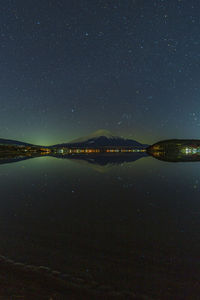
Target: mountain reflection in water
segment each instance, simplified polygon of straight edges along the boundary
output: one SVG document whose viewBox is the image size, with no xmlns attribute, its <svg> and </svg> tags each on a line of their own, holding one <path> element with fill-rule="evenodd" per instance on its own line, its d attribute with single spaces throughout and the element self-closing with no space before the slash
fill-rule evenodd
<svg viewBox="0 0 200 300">
<path fill-rule="evenodd" d="M 52 157 L 60 159 L 67 159 L 78 162 L 83 161 L 89 164 L 94 165 L 104 166 L 113 165 L 121 165 L 119 164 L 134 162 L 144 157 L 148 156 L 148 154 L 144 153 L 136 153 L 132 154 L 89 154 L 77 155 L 79 154 L 71 155 L 45 155 Z M 0 164 L 19 162 L 20 161 L 38 157 L 40 156 L 2 156 L 4 157 L 0 157 Z"/>
<path fill-rule="evenodd" d="M 31 283 L 36 285 L 40 277 L 39 286 L 42 293 L 46 287 L 48 297 L 39 298 L 39 293 L 33 298 L 27 296 L 24 299 L 65 299 L 178 299 L 199 299 L 200 289 L 198 282 L 200 275 L 200 242 L 199 237 L 200 219 L 199 190 L 199 164 L 180 164 L 164 163 L 144 153 L 127 154 L 81 155 L 35 157 L 25 156 L 0 156 L 1 170 L 0 189 L 1 193 L 0 212 L 0 277 L 5 283 L 14 278 L 13 286 L 18 279 L 20 289 L 30 287 L 30 282 L 22 280 L 30 278 L 30 268 L 33 273 Z M 79 298 L 67 296 L 69 283 L 73 288 L 95 293 L 95 295 Z M 17 275 L 14 275 L 13 263 L 18 268 Z M 9 259 L 2 265 L 3 256 Z M 60 297 L 52 297 L 58 290 Z M 48 273 L 51 278 L 44 278 Z M 59 279 L 59 286 L 54 283 Z M 158 154 L 165 160 L 166 156 Z M 22 263 L 16 265 L 12 262 Z"/>
<path fill-rule="evenodd" d="M 132 163 L 142 158 L 150 156 L 162 161 L 171 162 L 195 162 L 200 161 L 200 153 L 192 154 L 181 153 L 180 151 L 171 151 L 167 152 L 161 151 L 154 151 L 148 152 L 144 153 L 119 154 L 84 154 L 80 155 L 80 154 L 63 155 L 61 154 L 47 155 L 45 156 L 61 159 L 66 159 L 80 163 L 82 162 L 92 166 L 93 165 L 101 166 L 102 167 L 106 166 L 119 165 L 126 163 Z M 0 165 L 3 164 L 12 163 L 35 158 L 40 157 L 40 155 L 31 156 L 25 155 L 27 156 L 8 156 L 0 156 Z"/>
</svg>

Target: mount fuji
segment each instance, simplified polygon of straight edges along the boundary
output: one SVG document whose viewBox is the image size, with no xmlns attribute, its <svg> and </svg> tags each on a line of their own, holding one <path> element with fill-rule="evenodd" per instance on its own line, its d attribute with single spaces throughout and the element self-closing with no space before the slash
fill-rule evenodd
<svg viewBox="0 0 200 300">
<path fill-rule="evenodd" d="M 54 145 L 53 147 L 88 147 L 92 148 L 103 147 L 110 147 L 114 146 L 127 147 L 133 147 L 139 149 L 143 149 L 148 147 L 150 145 L 144 144 L 142 144 L 136 141 L 131 139 L 127 139 L 122 137 L 113 135 L 112 133 L 106 130 L 101 129 L 101 130 L 96 131 L 91 134 L 87 136 L 76 139 L 66 143 Z"/>
</svg>

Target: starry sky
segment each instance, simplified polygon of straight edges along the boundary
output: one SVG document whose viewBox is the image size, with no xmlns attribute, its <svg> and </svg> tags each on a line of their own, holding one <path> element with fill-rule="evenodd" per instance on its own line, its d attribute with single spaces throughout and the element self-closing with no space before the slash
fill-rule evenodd
<svg viewBox="0 0 200 300">
<path fill-rule="evenodd" d="M 65 142 L 99 129 L 106 129 L 117 135 L 135 139 L 142 142 L 150 143 L 169 138 L 200 138 L 200 1 L 195 0 L 35 0 L 1 0 L 0 23 L 0 137 L 15 139 L 38 144 L 48 145 L 56 143 Z"/>
</svg>

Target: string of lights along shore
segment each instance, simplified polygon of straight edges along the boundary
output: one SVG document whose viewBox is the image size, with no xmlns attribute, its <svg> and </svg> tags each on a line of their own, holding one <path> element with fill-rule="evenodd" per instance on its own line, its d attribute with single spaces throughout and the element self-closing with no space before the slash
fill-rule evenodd
<svg viewBox="0 0 200 300">
<path fill-rule="evenodd" d="M 159 140 L 174 138 L 199 138 L 200 126 L 200 38 L 200 2 L 195 0 L 92 0 L 69 1 L 61 0 L 2 0 L 0 14 L 0 67 L 1 71 L 0 90 L 0 137 L 23 141 L 39 145 L 49 145 L 66 142 L 102 128 L 110 131 L 114 134 L 150 144 Z"/>
</svg>

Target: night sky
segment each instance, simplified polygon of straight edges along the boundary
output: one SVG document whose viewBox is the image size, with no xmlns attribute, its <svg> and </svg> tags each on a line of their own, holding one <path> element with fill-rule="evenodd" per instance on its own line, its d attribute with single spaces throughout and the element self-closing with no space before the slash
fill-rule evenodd
<svg viewBox="0 0 200 300">
<path fill-rule="evenodd" d="M 20 140 L 45 145 L 69 141 L 99 129 L 107 129 L 115 134 L 135 139 L 141 142 L 150 143 L 169 138 L 200 138 L 200 1 L 195 0 L 61 0 L 1 0 L 0 21 L 0 137 Z"/>
</svg>

